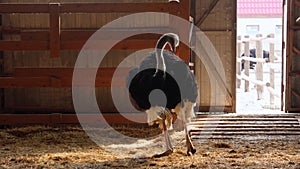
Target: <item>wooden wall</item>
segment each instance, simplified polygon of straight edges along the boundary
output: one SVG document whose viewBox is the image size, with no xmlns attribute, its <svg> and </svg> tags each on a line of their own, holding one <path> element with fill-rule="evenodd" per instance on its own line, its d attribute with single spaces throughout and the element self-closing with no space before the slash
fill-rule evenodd
<svg viewBox="0 0 300 169">
<path fill-rule="evenodd" d="M 200 86 L 200 111 L 207 111 L 209 110 L 222 111 L 224 106 L 226 112 L 235 112 L 235 67 L 236 59 L 235 61 L 236 51 L 236 26 L 235 28 L 236 20 L 236 0 L 207 0 L 205 1 L 195 1 L 196 5 L 195 12 L 196 13 L 195 22 L 199 26 L 200 30 L 204 32 L 214 46 L 216 50 L 219 55 L 223 65 L 226 78 L 226 82 L 225 82 L 228 92 L 226 92 L 225 96 L 220 96 L 224 94 L 221 90 L 222 90 L 218 84 L 217 80 L 211 80 L 215 83 L 211 83 L 206 69 L 204 64 L 198 59 L 196 59 L 196 64 L 195 66 L 198 82 Z M 224 97 L 226 99 L 224 102 Z"/>
<path fill-rule="evenodd" d="M 298 20 L 298 19 L 300 15 L 300 1 L 298 0 L 289 0 L 291 1 L 287 1 L 287 35 L 286 62 L 286 78 L 285 95 L 286 93 L 285 100 L 285 111 L 292 112 L 299 112 L 300 110 L 300 30 L 300 20 Z"/>
<path fill-rule="evenodd" d="M 71 97 L 72 89 L 70 88 L 13 88 L 4 90 L 5 100 L 4 110 L 7 112 L 45 112 L 73 112 L 72 95 Z M 49 58 L 49 51 L 16 51 L 12 52 L 4 51 L 4 74 L 11 74 L 15 68 L 73 68 L 79 51 L 61 51 L 60 57 L 56 58 Z M 61 17 L 61 25 L 62 29 L 80 29 L 84 28 L 91 29 L 98 29 L 109 22 L 127 14 L 122 13 L 90 14 L 79 14 L 63 14 Z M 28 28 L 33 29 L 49 29 L 49 14 L 2 14 L 3 26 L 8 27 L 20 28 L 24 29 Z M 112 112 L 116 111 L 111 98 L 110 89 L 106 87 L 96 88 L 96 96 L 102 112 Z M 110 51 L 102 62 L 100 67 L 115 67 L 129 54 L 134 51 Z M 156 18 L 156 20 L 152 20 L 142 21 L 138 23 L 130 23 L 122 26 L 127 27 L 141 25 L 141 27 L 148 27 L 149 25 L 164 26 L 168 24 L 168 18 Z M 25 3 L 38 3 L 61 2 L 82 2 L 82 0 L 30 0 Z M 18 40 L 21 36 L 10 34 L 4 34 L 2 39 L 9 40 Z M 103 0 L 101 2 L 142 2 L 139 0 Z M 23 3 L 23 0 L 2 0 L 1 3 Z M 146 2 L 161 2 L 164 0 L 143 0 Z M 98 0 L 86 0 L 83 2 L 99 2 Z"/>
<path fill-rule="evenodd" d="M 220 89 L 215 83 L 211 84 L 204 66 L 199 59 L 196 59 L 195 70 L 200 88 L 200 111 L 207 111 L 212 107 L 226 107 L 225 111 L 231 112 L 235 111 L 235 44 L 236 34 L 235 30 L 236 16 L 236 0 L 200 0 L 191 0 L 195 5 L 191 12 L 195 15 L 195 23 L 203 18 L 199 27 L 207 36 L 215 47 L 220 57 L 226 72 L 226 88 L 230 91 L 226 95 L 225 105 L 222 105 L 223 100 L 220 100 Z M 10 112 L 25 111 L 32 112 L 73 112 L 71 88 L 27 88 L 25 89 L 4 89 L 5 99 L 4 110 Z M 4 51 L 4 72 L 8 74 L 12 73 L 15 68 L 26 68 L 30 67 L 47 68 L 65 67 L 69 68 L 73 68 L 79 51 L 61 51 L 60 58 L 50 58 L 48 51 L 36 51 L 32 52 L 24 51 L 10 52 Z M 80 28 L 97 29 L 114 19 L 126 15 L 124 14 L 108 13 L 110 14 L 64 14 L 61 16 L 62 24 L 62 29 L 76 29 Z M 48 19 L 49 15 L 45 14 L 34 15 L 32 14 L 7 14 L 2 16 L 3 26 L 24 28 L 45 29 L 49 27 Z M 96 95 L 102 112 L 114 112 L 115 108 L 111 99 L 110 88 L 97 88 Z M 116 67 L 131 51 L 111 51 L 102 62 L 101 66 L 106 67 Z M 159 26 L 164 26 L 168 24 L 168 18 L 157 18 L 154 20 L 149 20 L 138 23 L 128 23 L 127 27 L 138 24 L 146 27 L 150 23 Z M 82 0 L 31 0 L 26 2 L 40 3 L 59 2 L 82 2 Z M 141 0 L 102 0 L 101 2 L 107 1 L 108 2 L 141 2 Z M 17 35 L 9 34 L 4 34 L 3 38 L 8 40 L 21 38 Z M 22 3 L 24 0 L 0 0 L 1 3 Z M 142 0 L 146 2 L 164 2 L 167 0 Z M 98 0 L 87 0 L 86 2 L 98 2 Z M 211 8 L 215 2 L 217 4 Z"/>
</svg>

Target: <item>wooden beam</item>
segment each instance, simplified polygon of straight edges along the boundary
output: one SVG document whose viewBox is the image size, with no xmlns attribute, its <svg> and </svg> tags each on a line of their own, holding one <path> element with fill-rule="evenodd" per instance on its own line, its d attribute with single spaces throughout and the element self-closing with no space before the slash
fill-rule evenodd
<svg viewBox="0 0 300 169">
<path fill-rule="evenodd" d="M 49 42 L 45 41 L 0 41 L 0 51 L 4 51 L 21 50 L 48 50 L 49 48 Z"/>
<path fill-rule="evenodd" d="M 0 41 L 0 51 L 27 50 L 27 51 L 36 50 L 49 50 L 49 42 L 47 41 L 28 41 L 24 40 L 26 41 Z M 141 49 L 154 48 L 156 44 L 157 40 L 152 39 L 146 40 L 132 40 L 128 39 L 130 40 L 122 40 L 124 41 L 117 43 L 114 47 L 113 45 L 112 49 L 121 50 L 126 50 L 130 49 L 135 50 Z M 79 41 L 65 41 L 61 42 L 60 47 L 61 50 L 81 50 L 86 41 L 82 40 L 77 40 Z M 107 45 L 113 41 L 105 40 L 101 40 L 97 41 L 91 41 L 88 49 L 95 50 L 108 49 L 112 46 Z"/>
<path fill-rule="evenodd" d="M 96 70 L 94 69 L 77 69 L 79 74 L 77 75 L 83 78 L 77 79 L 73 79 L 73 75 L 74 69 L 72 68 L 18 68 L 15 69 L 12 77 L 0 77 L 0 88 L 9 88 L 40 87 L 67 88 L 71 88 L 73 83 L 77 86 L 91 86 L 91 81 L 94 82 L 93 86 L 98 87 L 111 87 L 112 85 L 115 87 L 124 87 L 126 82 L 126 77 L 130 69 L 128 68 L 118 68 L 118 74 L 114 75 L 116 68 L 100 68 Z M 97 70 L 96 79 L 91 79 L 90 74 L 94 72 Z M 114 84 L 111 84 L 113 75 L 114 77 Z"/>
<path fill-rule="evenodd" d="M 11 3 L 7 4 L 1 3 L 0 6 L 0 13 L 47 13 L 49 12 L 49 8 L 48 4 L 29 3 L 24 4 L 17 3 L 19 4 Z"/>
<path fill-rule="evenodd" d="M 172 6 L 168 3 L 62 3 L 61 6 L 60 12 L 63 13 L 128 13 L 137 12 L 135 13 L 142 12 L 168 12 L 171 7 Z"/>
<path fill-rule="evenodd" d="M 0 88 L 33 88 L 42 87 L 61 88 L 68 88 L 72 87 L 73 82 L 75 87 L 112 87 L 111 81 L 112 83 L 112 77 L 105 76 L 101 76 L 97 75 L 96 79 L 91 79 L 91 77 L 84 77 L 80 79 L 74 80 L 70 77 L 54 78 L 49 76 L 39 77 L 0 77 Z M 126 82 L 126 76 L 122 76 L 124 77 L 117 77 L 115 78 L 115 82 L 113 85 L 115 87 L 124 87 Z M 93 82 L 92 84 L 89 82 Z"/>
<path fill-rule="evenodd" d="M 291 89 L 293 94 L 299 99 L 300 99 L 300 92 L 299 94 L 296 90 L 292 89 Z"/>
<path fill-rule="evenodd" d="M 150 40 L 148 39 L 158 40 L 161 35 L 160 34 L 161 32 L 165 32 L 165 33 L 169 32 L 173 32 L 174 30 L 167 28 L 151 28 L 147 29 L 115 29 L 101 30 L 101 37 L 97 36 L 94 36 L 93 39 L 98 40 L 118 40 L 126 34 L 137 34 L 135 33 L 139 31 L 142 32 L 151 32 L 153 33 L 141 34 L 132 36 L 128 38 L 125 39 L 127 39 L 134 40 L 132 39 L 139 40 Z M 61 35 L 61 40 L 64 41 L 82 40 L 86 40 L 92 36 L 97 30 L 62 30 Z"/>
<path fill-rule="evenodd" d="M 296 0 L 294 0 L 295 5 L 299 7 L 300 7 L 300 1 Z M 293 10 L 293 12 L 294 12 L 294 11 Z"/>
<path fill-rule="evenodd" d="M 0 29 L 0 33 L 1 32 L 4 34 L 20 34 L 21 33 L 21 29 L 19 28 L 12 27 L 1 25 Z"/>
<path fill-rule="evenodd" d="M 0 125 L 16 126 L 17 125 L 35 125 L 39 124 L 46 125 L 51 125 L 74 124 L 79 124 L 79 122 L 78 118 L 76 114 L 64 114 L 56 113 L 54 114 L 0 114 Z M 134 119 L 137 121 L 143 121 L 146 123 L 147 119 L 145 118 L 147 118 L 145 113 L 126 113 L 126 117 L 130 118 L 128 119 L 123 116 L 122 114 L 116 113 L 104 113 L 102 114 L 103 118 L 101 119 L 99 118 L 100 114 L 84 114 L 80 115 L 80 118 L 84 121 L 91 125 L 102 125 L 107 124 L 107 123 L 111 125 L 114 124 L 139 124 L 139 123 L 131 121 L 129 119 Z"/>
<path fill-rule="evenodd" d="M 293 52 L 294 52 L 298 55 L 300 56 L 300 50 L 294 46 L 293 47 Z"/>
<path fill-rule="evenodd" d="M 141 49 L 154 48 L 156 44 L 157 40 L 153 40 L 149 39 L 150 40 L 123 40 L 123 41 L 118 43 L 113 46 L 108 45 L 115 42 L 116 41 L 104 40 L 94 41 L 90 41 L 89 44 L 86 49 L 89 50 L 99 50 L 104 49 L 109 50 L 111 47 L 111 49 L 120 50 L 136 50 Z M 66 50 L 80 50 L 86 42 L 84 41 L 63 41 L 65 42 L 61 42 L 61 49 Z"/>
<path fill-rule="evenodd" d="M 232 110 L 232 106 L 200 106 L 199 109 L 200 112 L 209 112 L 207 111 L 212 112 L 230 112 Z"/>
<path fill-rule="evenodd" d="M 174 7 L 174 4 L 168 3 L 146 3 L 148 4 L 142 3 L 61 3 L 61 9 L 58 11 L 61 13 L 123 13 L 142 12 L 166 12 L 170 11 L 170 9 Z M 49 5 L 46 3 L 42 4 L 34 3 L 19 4 L 15 3 L 11 3 L 9 4 L 0 4 L 0 13 L 48 13 L 49 11 Z"/>
<path fill-rule="evenodd" d="M 199 28 L 201 25 L 207 17 L 217 4 L 219 1 L 220 0 L 212 0 L 211 4 L 209 5 L 208 9 L 206 9 L 204 13 L 199 19 L 196 23 L 196 24 Z"/>
<path fill-rule="evenodd" d="M 300 71 L 290 71 L 289 74 L 289 76 L 300 76 Z"/>
<path fill-rule="evenodd" d="M 179 37 L 181 42 L 180 45 L 179 46 L 176 54 L 184 61 L 188 64 L 190 62 L 191 56 L 190 47 L 182 43 L 183 41 L 189 43 L 190 41 L 190 28 L 191 24 L 182 24 L 172 17 L 170 17 L 170 26 L 175 28 L 178 33 L 179 31 Z M 174 9 L 170 10 L 170 14 L 180 17 L 188 22 L 190 22 L 190 0 L 180 0 L 180 2 L 178 1 L 170 1 L 170 3 L 176 5 L 180 4 L 181 5 L 176 7 L 178 8 L 172 8 Z"/>
<path fill-rule="evenodd" d="M 98 40 L 117 40 L 124 36 L 124 34 L 134 34 L 138 31 L 147 32 L 152 32 L 154 33 L 141 34 L 132 36 L 126 39 L 146 40 L 150 39 L 157 40 L 161 36 L 160 33 L 163 32 L 167 33 L 168 32 L 174 32 L 174 30 L 173 29 L 165 28 L 151 28 L 147 29 L 117 29 L 101 30 L 101 37 L 93 37 L 93 39 Z M 88 30 L 83 29 L 81 30 L 61 30 L 60 33 L 60 37 L 61 41 L 69 41 L 88 40 L 97 30 L 98 29 Z M 20 29 L 18 34 L 22 35 L 21 36 L 21 40 L 25 40 L 34 41 L 34 40 L 41 41 L 49 40 L 49 30 L 24 30 Z"/>
<path fill-rule="evenodd" d="M 20 30 L 20 31 L 19 35 L 20 34 L 22 42 L 23 41 L 49 41 L 50 39 L 50 31 L 42 31 L 38 30 L 40 31 L 34 30 L 24 30 L 26 31 Z"/>
<path fill-rule="evenodd" d="M 17 77 L 19 78 L 11 77 L 0 77 L 0 88 L 19 88 L 38 87 L 60 87 L 61 85 L 61 83 L 59 79 L 57 79 L 50 77 Z"/>
<path fill-rule="evenodd" d="M 58 3 L 51 3 L 49 4 L 50 22 L 50 29 L 49 27 L 50 35 L 50 41 L 49 45 L 50 51 L 50 57 L 59 57 L 60 55 L 60 13 L 59 13 L 60 8 L 60 4 Z"/>
</svg>

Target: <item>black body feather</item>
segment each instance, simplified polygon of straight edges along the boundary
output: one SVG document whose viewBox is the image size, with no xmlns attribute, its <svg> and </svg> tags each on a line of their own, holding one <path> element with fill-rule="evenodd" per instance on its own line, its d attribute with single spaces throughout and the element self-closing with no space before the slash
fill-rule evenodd
<svg viewBox="0 0 300 169">
<path fill-rule="evenodd" d="M 139 67 L 132 69 L 129 73 L 127 77 L 127 87 L 132 98 L 136 105 L 138 110 L 146 110 L 153 106 L 166 106 L 160 104 L 163 104 L 159 102 L 154 102 L 152 106 L 149 101 L 149 94 L 155 89 L 159 89 L 163 91 L 167 99 L 166 108 L 173 109 L 179 103 L 185 100 L 195 103 L 198 95 L 197 90 L 197 85 L 193 74 L 190 70 L 187 64 L 174 54 L 168 51 L 163 51 L 163 55 L 166 68 L 166 72 L 159 70 L 156 74 L 156 57 L 155 52 L 152 53 L 142 61 Z"/>
</svg>

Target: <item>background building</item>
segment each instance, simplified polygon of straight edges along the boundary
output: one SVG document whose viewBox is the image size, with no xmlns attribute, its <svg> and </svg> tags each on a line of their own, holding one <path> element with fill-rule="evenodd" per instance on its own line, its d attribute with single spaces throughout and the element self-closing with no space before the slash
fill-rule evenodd
<svg viewBox="0 0 300 169">
<path fill-rule="evenodd" d="M 282 30 L 283 4 L 283 0 L 237 0 L 237 35 L 243 37 L 248 34 L 251 37 L 255 37 L 257 33 L 265 36 L 273 32 L 275 36 L 275 50 L 277 55 L 281 55 Z M 263 46 L 264 49 L 268 50 L 268 43 Z"/>
</svg>

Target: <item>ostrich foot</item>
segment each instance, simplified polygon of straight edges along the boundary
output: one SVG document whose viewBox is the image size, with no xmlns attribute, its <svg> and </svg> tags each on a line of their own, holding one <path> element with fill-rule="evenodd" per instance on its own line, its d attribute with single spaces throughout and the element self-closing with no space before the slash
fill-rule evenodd
<svg viewBox="0 0 300 169">
<path fill-rule="evenodd" d="M 167 156 L 173 153 L 173 150 L 166 150 L 166 151 L 160 154 L 157 154 L 153 155 L 153 158 L 158 158 L 162 157 Z"/>
<path fill-rule="evenodd" d="M 196 153 L 196 149 L 192 146 L 190 146 L 187 151 L 187 156 L 190 156 Z"/>
</svg>

